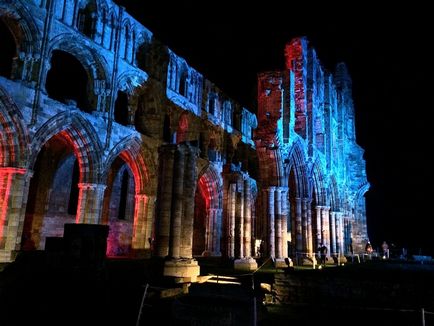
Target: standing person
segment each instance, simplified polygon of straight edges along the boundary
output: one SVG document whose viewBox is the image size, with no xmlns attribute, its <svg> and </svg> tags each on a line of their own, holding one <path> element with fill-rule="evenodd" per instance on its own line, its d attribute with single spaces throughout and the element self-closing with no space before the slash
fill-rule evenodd
<svg viewBox="0 0 434 326">
<path fill-rule="evenodd" d="M 367 245 L 366 243 L 365 250 L 366 254 L 372 254 L 373 250 L 372 246 L 369 240 L 368 239 Z"/>
<path fill-rule="evenodd" d="M 321 244 L 319 249 L 320 255 L 320 264 L 325 266 L 327 257 L 328 250 L 326 245 L 322 243 Z"/>
<path fill-rule="evenodd" d="M 382 246 L 382 251 L 383 259 L 389 258 L 389 249 L 388 245 L 386 241 L 383 241 Z"/>
</svg>

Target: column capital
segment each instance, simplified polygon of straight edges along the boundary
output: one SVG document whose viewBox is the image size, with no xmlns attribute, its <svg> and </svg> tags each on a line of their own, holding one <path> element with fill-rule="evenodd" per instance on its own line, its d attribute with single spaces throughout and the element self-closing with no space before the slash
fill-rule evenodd
<svg viewBox="0 0 434 326">
<path fill-rule="evenodd" d="M 143 193 L 138 193 L 140 194 L 135 194 L 135 198 L 141 200 L 139 199 L 144 199 L 149 198 L 149 196 Z"/>
<path fill-rule="evenodd" d="M 0 173 L 3 174 L 24 174 L 28 173 L 29 170 L 28 169 L 12 167 L 0 167 Z M 33 172 L 32 173 L 33 175 Z"/>
<path fill-rule="evenodd" d="M 325 211 L 330 211 L 330 207 L 328 206 L 322 206 L 322 209 Z"/>
<path fill-rule="evenodd" d="M 94 190 L 96 189 L 105 190 L 107 186 L 105 184 L 89 183 L 79 183 L 77 184 L 79 189 L 88 190 Z"/>
</svg>

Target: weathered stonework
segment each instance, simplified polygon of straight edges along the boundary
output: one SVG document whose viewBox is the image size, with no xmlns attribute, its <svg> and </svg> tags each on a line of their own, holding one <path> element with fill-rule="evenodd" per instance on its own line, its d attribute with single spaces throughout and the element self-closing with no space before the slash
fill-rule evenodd
<svg viewBox="0 0 434 326">
<path fill-rule="evenodd" d="M 1 0 L 0 5 L 0 35 L 5 54 L 0 63 L 0 262 L 12 261 L 19 250 L 44 250 L 46 237 L 62 236 L 64 223 L 104 224 L 109 226 L 107 252 L 109 256 L 153 256 L 165 260 L 164 274 L 179 279 L 194 281 L 201 270 L 193 256 L 221 256 L 234 260 L 234 268 L 249 270 L 257 269 L 256 256 L 271 256 L 283 267 L 286 258 L 301 254 L 311 259 L 320 242 L 324 242 L 334 255 L 360 250 L 367 237 L 364 196 L 368 188 L 362 149 L 355 143 L 354 112 L 351 96 L 351 81 L 344 65 L 339 65 L 334 75 L 324 71 L 305 38 L 294 39 L 286 48 L 287 67 L 284 71 L 264 73 L 259 76 L 257 116 L 226 95 L 215 85 L 155 38 L 152 33 L 110 0 Z"/>
</svg>

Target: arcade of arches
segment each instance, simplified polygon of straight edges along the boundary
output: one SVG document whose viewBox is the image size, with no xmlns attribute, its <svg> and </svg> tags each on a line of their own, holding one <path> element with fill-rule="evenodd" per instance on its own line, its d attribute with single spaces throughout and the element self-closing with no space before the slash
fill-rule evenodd
<svg viewBox="0 0 434 326">
<path fill-rule="evenodd" d="M 154 38 L 151 32 L 110 0 L 17 1 L 0 3 L 0 201 L 0 262 L 13 261 L 19 251 L 44 250 L 48 237 L 62 237 L 65 223 L 108 225 L 107 256 L 154 257 L 165 258 L 164 275 L 194 279 L 201 272 L 195 256 L 222 256 L 233 260 L 236 269 L 255 270 L 257 257 L 274 257 L 277 265 L 284 264 L 284 258 L 303 257 L 312 260 L 321 242 L 328 246 L 330 255 L 343 256 L 353 251 L 361 251 L 367 236 L 364 195 L 368 188 L 362 150 L 356 142 L 350 77 L 344 64 L 339 64 L 333 74 L 324 70 L 314 50 L 305 38 L 294 38 L 285 48 L 286 67 L 279 71 L 261 73 L 258 78 L 258 109 L 256 115 L 228 96 L 182 58 Z"/>
</svg>

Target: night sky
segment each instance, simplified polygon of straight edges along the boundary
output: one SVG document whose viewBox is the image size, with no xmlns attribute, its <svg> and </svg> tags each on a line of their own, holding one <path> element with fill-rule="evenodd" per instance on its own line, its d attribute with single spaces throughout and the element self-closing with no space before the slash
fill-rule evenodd
<svg viewBox="0 0 434 326">
<path fill-rule="evenodd" d="M 304 2 L 263 1 L 260 5 L 249 0 L 244 7 L 237 1 L 159 1 L 153 4 L 142 0 L 118 0 L 128 11 L 157 37 L 230 96 L 254 111 L 256 106 L 256 73 L 263 71 L 284 69 L 284 44 L 297 36 L 307 36 L 325 67 L 332 72 L 337 62 L 346 61 L 353 80 L 353 91 L 356 113 L 357 142 L 365 149 L 368 179 L 372 187 L 366 195 L 367 205 L 368 233 L 375 247 L 385 240 L 399 247 L 405 246 L 423 254 L 434 254 L 434 230 L 428 226 L 434 218 L 434 201 L 431 196 L 434 183 L 433 168 L 434 130 L 433 121 L 434 65 L 432 52 L 429 48 L 433 39 L 427 5 L 409 6 L 394 3 L 392 7 L 382 9 L 368 2 L 352 3 L 333 7 Z"/>
</svg>

